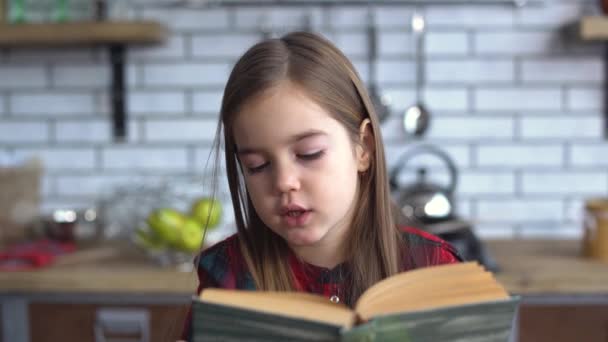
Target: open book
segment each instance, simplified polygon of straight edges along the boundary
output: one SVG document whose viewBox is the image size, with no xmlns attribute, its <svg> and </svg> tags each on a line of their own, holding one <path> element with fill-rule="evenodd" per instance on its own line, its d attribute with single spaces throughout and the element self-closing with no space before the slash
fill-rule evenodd
<svg viewBox="0 0 608 342">
<path fill-rule="evenodd" d="M 298 292 L 273 292 L 206 289 L 193 301 L 193 341 L 407 341 L 411 342 L 470 341 L 508 341 L 513 319 L 518 301 L 518 297 L 511 297 L 489 272 L 475 262 L 469 262 L 422 268 L 398 274 L 383 280 L 369 288 L 358 300 L 353 310 L 344 305 L 332 303 L 327 297 Z"/>
</svg>

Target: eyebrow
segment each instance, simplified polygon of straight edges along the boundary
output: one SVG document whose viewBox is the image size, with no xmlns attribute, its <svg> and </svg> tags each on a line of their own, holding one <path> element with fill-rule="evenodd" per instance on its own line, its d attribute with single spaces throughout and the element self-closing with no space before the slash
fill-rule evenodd
<svg viewBox="0 0 608 342">
<path fill-rule="evenodd" d="M 315 129 L 307 131 L 292 136 L 287 139 L 287 144 L 292 144 L 299 141 L 312 137 L 319 136 L 325 136 L 328 134 L 320 130 L 316 130 Z M 237 155 L 243 155 L 257 153 L 261 150 L 260 149 L 244 147 L 245 148 L 237 148 Z"/>
</svg>

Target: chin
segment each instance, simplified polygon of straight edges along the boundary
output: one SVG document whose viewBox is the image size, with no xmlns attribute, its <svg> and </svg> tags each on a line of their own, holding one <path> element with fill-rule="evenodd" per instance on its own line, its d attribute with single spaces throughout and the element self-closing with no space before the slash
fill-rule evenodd
<svg viewBox="0 0 608 342">
<path fill-rule="evenodd" d="M 311 231 L 307 229 L 303 229 L 299 232 L 288 232 L 283 236 L 289 245 L 298 246 L 308 246 L 316 244 L 322 239 L 324 235 L 319 232 L 315 231 Z"/>
</svg>

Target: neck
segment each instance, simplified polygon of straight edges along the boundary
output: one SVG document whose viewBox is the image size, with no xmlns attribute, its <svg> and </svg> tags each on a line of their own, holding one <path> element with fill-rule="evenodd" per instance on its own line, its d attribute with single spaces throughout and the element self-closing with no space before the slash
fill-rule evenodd
<svg viewBox="0 0 608 342">
<path fill-rule="evenodd" d="M 290 247 L 299 258 L 308 263 L 317 266 L 331 269 L 345 261 L 345 243 L 348 231 L 348 226 L 343 226 L 339 228 L 335 226 L 328 234 L 319 241 L 313 245 L 297 246 L 290 245 Z"/>
<path fill-rule="evenodd" d="M 292 249 L 299 258 L 307 263 L 320 267 L 331 269 L 335 267 L 344 261 L 344 253 L 341 252 L 341 248 L 339 249 L 335 247 L 325 246 L 291 246 Z"/>
</svg>

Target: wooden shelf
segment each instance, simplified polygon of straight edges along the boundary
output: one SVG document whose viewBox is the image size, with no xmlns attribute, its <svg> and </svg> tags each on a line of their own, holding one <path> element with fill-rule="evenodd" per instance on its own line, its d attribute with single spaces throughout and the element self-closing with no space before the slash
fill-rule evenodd
<svg viewBox="0 0 608 342">
<path fill-rule="evenodd" d="M 138 44 L 147 44 L 160 43 L 166 40 L 168 33 L 165 27 L 159 23 L 150 21 L 118 21 L 86 22 L 79 22 L 40 24 L 0 24 L 0 48 L 43 47 L 88 46 L 103 46 L 108 47 L 112 79 L 110 89 L 110 93 L 113 123 L 113 134 L 116 141 L 124 141 L 127 136 L 126 89 L 125 73 L 126 53 L 125 45 Z"/>
<path fill-rule="evenodd" d="M 586 16 L 581 19 L 579 23 L 579 34 L 582 40 L 608 40 L 608 16 Z"/>
<path fill-rule="evenodd" d="M 64 46 L 110 44 L 144 44 L 159 43 L 165 40 L 167 33 L 166 29 L 159 23 L 147 21 L 130 22 L 116 21 L 108 22 L 84 22 L 41 24 L 8 24 L 0 25 L 0 47 L 47 46 Z"/>
</svg>

